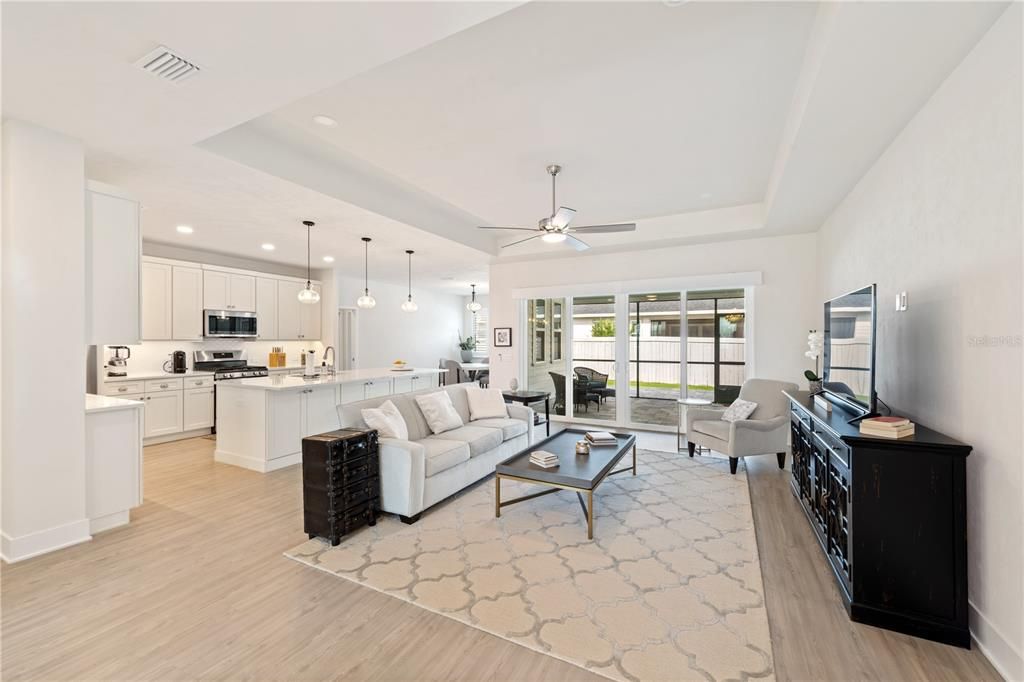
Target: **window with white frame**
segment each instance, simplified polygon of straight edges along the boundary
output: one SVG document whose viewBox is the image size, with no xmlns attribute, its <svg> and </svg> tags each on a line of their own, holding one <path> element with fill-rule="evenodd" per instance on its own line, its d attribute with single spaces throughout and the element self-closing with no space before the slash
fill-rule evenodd
<svg viewBox="0 0 1024 682">
<path fill-rule="evenodd" d="M 487 308 L 483 308 L 473 315 L 473 333 L 476 343 L 475 353 L 482 355 L 488 355 L 489 335 L 488 312 Z"/>
</svg>

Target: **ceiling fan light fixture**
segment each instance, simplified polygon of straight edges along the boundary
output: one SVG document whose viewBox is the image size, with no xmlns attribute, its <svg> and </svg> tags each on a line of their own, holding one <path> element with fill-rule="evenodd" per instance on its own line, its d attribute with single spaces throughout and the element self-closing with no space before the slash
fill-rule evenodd
<svg viewBox="0 0 1024 682">
<path fill-rule="evenodd" d="M 552 231 L 548 232 L 541 237 L 542 241 L 549 243 L 559 243 L 565 241 L 567 237 L 565 233 L 558 231 Z"/>
</svg>

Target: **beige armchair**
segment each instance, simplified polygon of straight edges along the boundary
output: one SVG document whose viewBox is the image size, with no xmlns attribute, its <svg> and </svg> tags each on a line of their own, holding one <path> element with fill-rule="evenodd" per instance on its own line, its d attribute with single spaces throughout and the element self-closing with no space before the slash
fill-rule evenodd
<svg viewBox="0 0 1024 682">
<path fill-rule="evenodd" d="M 686 432 L 689 454 L 693 458 L 696 447 L 701 446 L 725 454 L 729 457 L 731 473 L 736 474 L 739 457 L 776 453 L 780 469 L 784 468 L 789 432 L 788 400 L 783 394 L 783 390 L 794 391 L 798 388 L 795 383 L 761 379 L 749 379 L 742 385 L 738 398 L 757 403 L 757 407 L 748 419 L 729 422 L 720 419 L 725 408 L 688 408 L 686 419 Z"/>
</svg>

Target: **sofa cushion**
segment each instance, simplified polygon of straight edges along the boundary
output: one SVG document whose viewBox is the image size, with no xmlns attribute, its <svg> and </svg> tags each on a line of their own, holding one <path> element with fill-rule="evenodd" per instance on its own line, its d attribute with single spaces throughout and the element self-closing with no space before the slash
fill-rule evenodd
<svg viewBox="0 0 1024 682">
<path fill-rule="evenodd" d="M 449 392 L 443 390 L 415 396 L 415 400 L 423 414 L 430 429 L 435 434 L 439 434 L 462 427 L 465 423 L 455 408 Z"/>
<path fill-rule="evenodd" d="M 729 438 L 731 423 L 719 419 L 714 420 L 698 420 L 693 422 L 691 426 L 693 430 L 703 434 L 711 436 L 727 442 Z"/>
<path fill-rule="evenodd" d="M 470 459 L 470 449 L 469 444 L 463 441 L 449 440 L 433 437 L 429 437 L 418 442 L 425 448 L 425 476 L 429 477 L 458 465 Z"/>
<path fill-rule="evenodd" d="M 469 426 L 477 426 L 496 429 L 501 429 L 504 441 L 527 433 L 527 423 L 519 419 L 506 418 L 494 418 L 475 420 L 470 422 Z"/>
<path fill-rule="evenodd" d="M 456 411 L 464 423 L 468 423 L 471 419 L 468 396 L 466 391 L 468 386 L 475 386 L 475 384 L 459 384 L 443 388 L 448 394 Z"/>
<path fill-rule="evenodd" d="M 398 394 L 390 397 L 393 403 L 396 407 L 404 420 L 408 431 L 408 440 L 413 441 L 418 441 L 430 435 L 431 432 L 424 416 L 411 394 L 407 395 L 403 394 Z M 356 406 L 362 403 L 355 403 Z"/>
<path fill-rule="evenodd" d="M 497 448 L 503 441 L 503 435 L 501 429 L 470 425 L 454 429 L 439 435 L 426 438 L 421 442 L 426 443 L 436 438 L 445 440 L 458 441 L 468 444 L 471 456 L 476 456 Z"/>
<path fill-rule="evenodd" d="M 403 417 L 392 401 L 387 400 L 378 408 L 366 408 L 361 410 L 362 418 L 369 428 L 377 430 L 380 437 L 407 440 L 409 433 Z"/>
<path fill-rule="evenodd" d="M 477 387 L 466 387 L 466 394 L 472 422 L 482 419 L 497 418 L 503 418 L 508 416 L 507 408 L 502 393 L 499 389 L 485 389 Z"/>
</svg>

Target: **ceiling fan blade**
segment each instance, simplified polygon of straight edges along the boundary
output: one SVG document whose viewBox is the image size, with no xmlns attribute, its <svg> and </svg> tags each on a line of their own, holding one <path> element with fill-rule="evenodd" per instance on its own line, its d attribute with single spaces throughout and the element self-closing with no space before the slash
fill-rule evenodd
<svg viewBox="0 0 1024 682">
<path fill-rule="evenodd" d="M 589 249 L 590 247 L 588 244 L 577 238 L 567 233 L 565 243 L 573 248 L 578 251 L 584 251 Z"/>
<path fill-rule="evenodd" d="M 623 224 L 612 224 L 600 225 L 580 226 L 569 229 L 574 232 L 595 233 L 607 233 L 636 231 L 636 223 L 625 223 Z"/>
<path fill-rule="evenodd" d="M 543 234 L 539 233 L 530 237 L 513 242 L 506 244 L 502 245 L 501 248 L 504 248 L 523 243 L 539 237 L 543 236 Z"/>
<path fill-rule="evenodd" d="M 550 225 L 555 228 L 562 229 L 566 227 L 571 221 L 576 213 L 576 210 L 566 207 L 560 207 L 550 219 Z"/>
</svg>

